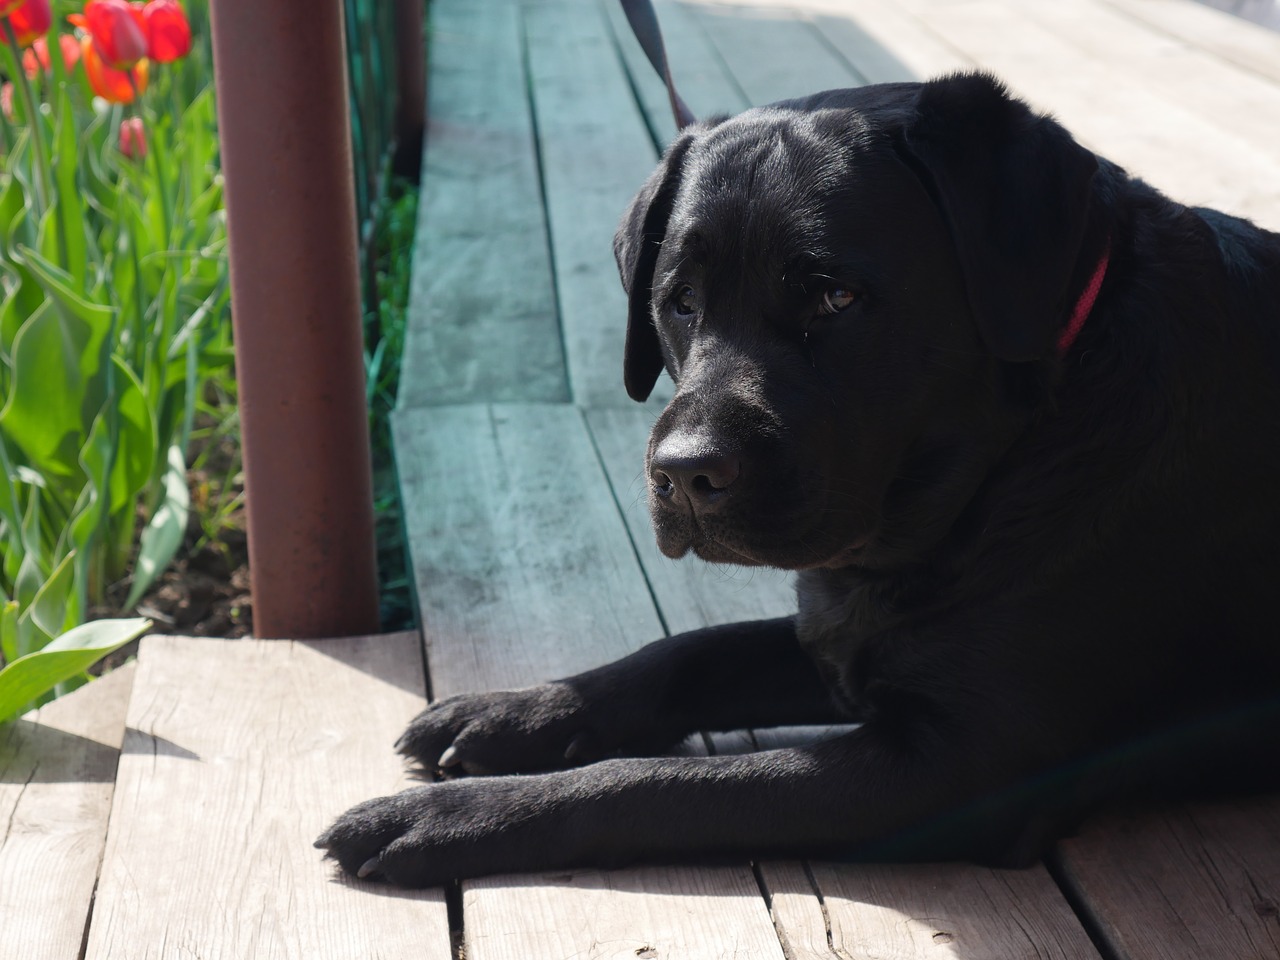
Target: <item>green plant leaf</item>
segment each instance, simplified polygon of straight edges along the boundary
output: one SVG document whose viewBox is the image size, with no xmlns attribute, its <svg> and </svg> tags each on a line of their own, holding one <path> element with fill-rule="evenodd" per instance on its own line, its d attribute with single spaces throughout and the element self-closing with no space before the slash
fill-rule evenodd
<svg viewBox="0 0 1280 960">
<path fill-rule="evenodd" d="M 28 704 L 60 683 L 81 674 L 101 657 L 140 636 L 151 627 L 151 621 L 144 619 L 102 620 L 82 625 L 62 635 L 40 650 L 18 658 L 0 670 L 0 724 L 11 719 L 25 709 Z"/>
<path fill-rule="evenodd" d="M 0 612 L 0 652 L 7 663 L 15 662 L 20 656 L 17 639 L 18 629 L 19 610 L 17 601 L 11 600 L 6 600 Z"/>
<path fill-rule="evenodd" d="M 66 626 L 67 601 L 72 587 L 73 575 L 73 554 L 67 554 L 37 592 L 31 604 L 21 616 L 28 617 L 50 638 L 58 636 Z"/>
<path fill-rule="evenodd" d="M 166 568 L 181 545 L 186 528 L 190 504 L 190 495 L 186 478 L 186 467 L 182 450 L 177 444 L 169 449 L 167 470 L 163 479 L 164 498 L 141 535 L 140 548 L 131 589 L 124 605 L 125 609 L 132 609 L 154 581 Z"/>
</svg>

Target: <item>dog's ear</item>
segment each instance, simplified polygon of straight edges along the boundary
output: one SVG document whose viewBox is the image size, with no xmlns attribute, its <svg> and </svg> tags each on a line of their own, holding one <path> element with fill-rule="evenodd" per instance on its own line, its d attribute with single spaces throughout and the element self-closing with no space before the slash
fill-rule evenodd
<svg viewBox="0 0 1280 960">
<path fill-rule="evenodd" d="M 947 219 L 964 276 L 970 305 L 985 344 L 996 357 L 1014 362 L 1044 357 L 1070 310 L 1069 288 L 1084 238 L 1091 202 L 1091 184 L 1098 165 L 1096 156 L 1076 143 L 1063 127 L 1011 97 L 1000 82 L 986 73 L 945 76 L 923 84 L 905 138 L 907 150 Z"/>
<path fill-rule="evenodd" d="M 648 398 L 664 365 L 660 342 L 651 317 L 651 291 L 655 265 L 666 230 L 674 199 L 681 181 L 685 157 L 696 133 L 690 131 L 685 133 L 669 147 L 658 167 L 650 176 L 629 206 L 615 235 L 613 247 L 623 286 L 628 295 L 628 317 L 624 361 L 624 381 L 628 396 L 642 402 Z"/>
</svg>

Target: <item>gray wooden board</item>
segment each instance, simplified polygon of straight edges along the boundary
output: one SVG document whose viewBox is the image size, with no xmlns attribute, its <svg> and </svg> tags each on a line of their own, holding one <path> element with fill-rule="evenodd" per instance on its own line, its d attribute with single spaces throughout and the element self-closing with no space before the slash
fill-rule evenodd
<svg viewBox="0 0 1280 960">
<path fill-rule="evenodd" d="M 1068 4 L 1057 0 L 1009 1 L 1009 15 L 1027 17 L 1041 24 L 1091 57 L 1106 62 L 1110 68 L 1195 112 L 1199 117 L 1275 157 L 1280 159 L 1280 82 L 1257 75 L 1189 42 L 1166 34 L 1121 12 L 1102 0 L 1073 0 Z M 1280 35 L 1276 36 L 1276 56 L 1280 59 Z"/>
<path fill-rule="evenodd" d="M 761 863 L 760 873 L 770 894 L 773 918 L 791 960 L 817 960 L 831 956 L 896 960 L 953 956 L 974 960 L 1020 960 L 1025 957 L 1077 960 L 1098 955 L 1047 870 L 1041 865 L 1018 871 L 999 870 L 968 864 L 850 864 L 813 862 L 807 863 Z M 793 746 L 841 735 L 853 726 L 790 727 L 753 731 L 751 741 L 762 750 Z M 716 752 L 737 752 L 732 738 L 716 738 Z"/>
<path fill-rule="evenodd" d="M 0 728 L 0 953 L 23 960 L 66 960 L 80 955 L 106 836 L 120 746 L 124 736 L 125 714 L 134 671 L 132 663 Z"/>
<path fill-rule="evenodd" d="M 164 960 L 372 958 L 450 958 L 452 952 L 441 891 L 401 891 L 347 879 L 312 846 L 313 839 L 347 806 L 407 785 L 401 761 L 391 748 L 397 732 L 424 704 L 420 641 L 416 632 L 385 636 L 311 641 L 235 641 L 153 636 L 142 641 L 105 852 L 88 941 L 87 960 Z"/>
<path fill-rule="evenodd" d="M 1041 109 L 1051 111 L 1082 141 L 1186 204 L 1205 204 L 1274 225 L 1280 222 L 1280 159 L 1226 130 L 1182 104 L 1166 98 L 1147 83 L 1082 52 L 1049 29 L 1011 13 L 1010 8 L 994 0 L 903 0 L 902 6 L 916 15 L 919 22 L 1007 81 L 1012 89 Z"/>
<path fill-rule="evenodd" d="M 690 4 L 688 8 L 695 11 L 707 35 L 753 104 L 760 105 L 830 89 L 853 87 L 865 82 L 844 57 L 833 50 L 812 23 L 798 17 L 794 10 L 764 6 L 723 6 L 716 4 Z"/>
<path fill-rule="evenodd" d="M 1046 869 L 1000 870 L 955 863 L 889 865 L 812 862 L 807 870 L 795 862 L 764 862 L 760 866 L 779 933 L 793 960 L 827 960 L 831 957 L 891 960 L 955 957 L 967 960 L 1082 960 L 1099 956 Z"/>
<path fill-rule="evenodd" d="M 518 0 L 435 0 L 431 5 L 429 107 L 410 303 L 399 405 L 509 400 L 559 401 L 568 398 L 568 393 L 524 67 Z"/>
<path fill-rule="evenodd" d="M 802 7 L 837 49 L 850 60 L 858 71 L 872 83 L 919 80 L 956 70 L 973 69 L 974 63 L 941 37 L 924 28 L 917 19 L 904 11 L 896 0 L 803 0 Z"/>
<path fill-rule="evenodd" d="M 525 0 L 524 9 L 529 65 L 554 255 L 554 264 L 572 397 L 584 407 L 630 404 L 622 384 L 622 362 L 627 306 L 612 254 L 612 237 L 628 204 L 655 166 L 657 154 L 619 58 L 604 12 L 594 0 Z M 670 393 L 665 377 L 657 393 Z"/>
<path fill-rule="evenodd" d="M 614 659 L 660 636 L 662 630 L 628 535 L 578 408 L 566 405 L 457 406 L 399 413 L 395 421 L 396 447 L 434 696 L 518 686 L 575 672 Z M 467 960 L 634 956 L 651 949 L 654 956 L 715 957 L 731 954 L 781 958 L 781 950 L 748 866 L 737 867 L 560 872 L 526 877 L 499 877 L 464 883 L 464 935 Z"/>
<path fill-rule="evenodd" d="M 643 465 L 648 433 L 657 413 L 650 408 L 597 410 L 587 413 L 588 423 L 652 590 L 669 630 L 674 634 L 707 625 L 788 615 L 795 612 L 794 578 L 775 570 L 707 564 L 691 556 L 678 561 L 663 556 L 657 548 L 648 514 Z"/>
<path fill-rule="evenodd" d="M 1280 34 L 1248 21 L 1188 0 L 1106 0 L 1110 5 L 1151 26 L 1201 47 L 1230 62 L 1247 68 L 1274 81 L 1280 81 Z"/>
<path fill-rule="evenodd" d="M 664 45 L 677 89 L 696 117 L 704 119 L 717 115 L 736 114 L 751 105 L 694 17 L 683 4 L 655 1 L 654 6 L 664 37 Z M 599 0 L 607 15 L 626 68 L 637 91 L 651 129 L 656 131 L 661 143 L 668 144 L 675 136 L 675 125 L 665 84 L 647 60 L 627 21 L 619 0 Z"/>
<path fill-rule="evenodd" d="M 1099 925 L 1117 960 L 1202 960 L 1209 957 L 1236 960 L 1271 960 L 1280 955 L 1280 797 L 1272 796 L 1225 803 L 1196 805 L 1130 815 L 1116 815 L 1087 824 L 1078 836 L 1060 843 L 1062 874 Z"/>
</svg>

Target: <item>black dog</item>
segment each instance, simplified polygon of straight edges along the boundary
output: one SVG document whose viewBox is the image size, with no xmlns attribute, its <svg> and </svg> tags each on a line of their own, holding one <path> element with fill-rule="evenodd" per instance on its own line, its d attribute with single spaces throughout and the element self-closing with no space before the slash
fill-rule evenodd
<svg viewBox="0 0 1280 960">
<path fill-rule="evenodd" d="M 427 709 L 401 739 L 409 757 L 458 772 L 501 774 L 563 767 L 611 755 L 654 753 L 694 730 L 861 720 L 854 732 L 807 747 L 720 758 L 615 759 L 535 776 L 450 780 L 354 807 L 318 841 L 346 870 L 414 886 L 492 872 L 706 856 L 929 857 L 1025 864 L 1100 804 L 1124 794 L 1265 786 L 1280 752 L 1280 638 L 1273 616 L 1280 577 L 1280 238 L 1237 218 L 1178 205 L 1082 147 L 982 74 L 830 92 L 690 128 L 672 146 L 627 213 L 614 245 L 630 302 L 625 371 L 628 393 L 644 400 L 665 366 L 678 390 L 654 428 L 647 459 L 652 516 L 665 554 L 801 570 L 797 618 L 706 629 L 656 643 L 613 665 L 529 690 L 452 698 Z"/>
</svg>

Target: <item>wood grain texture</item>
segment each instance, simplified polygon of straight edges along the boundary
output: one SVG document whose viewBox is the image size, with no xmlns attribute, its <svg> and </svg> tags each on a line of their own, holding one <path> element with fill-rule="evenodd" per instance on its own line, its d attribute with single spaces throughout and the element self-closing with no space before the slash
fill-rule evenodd
<svg viewBox="0 0 1280 960">
<path fill-rule="evenodd" d="M 796 0 L 796 4 L 818 27 L 837 50 L 851 62 L 857 71 L 873 83 L 922 80 L 950 71 L 972 69 L 975 64 L 942 37 L 929 30 L 894 0 Z"/>
<path fill-rule="evenodd" d="M 0 953 L 24 960 L 63 960 L 80 955 L 106 836 L 117 765 L 134 669 L 132 663 L 0 728 L 0 919 Z"/>
<path fill-rule="evenodd" d="M 429 107 L 402 381 L 398 402 L 402 408 L 426 404 L 510 400 L 559 401 L 569 398 L 524 68 L 519 12 L 517 0 L 435 0 L 431 5 Z"/>
<path fill-rule="evenodd" d="M 750 102 L 729 72 L 695 16 L 683 4 L 661 1 L 653 3 L 664 37 L 664 45 L 677 89 L 697 118 L 704 119 L 717 115 L 735 114 L 750 106 Z M 665 84 L 649 63 L 633 34 L 618 0 L 598 0 L 610 24 L 619 52 L 652 130 L 661 144 L 670 143 L 676 132 Z"/>
<path fill-rule="evenodd" d="M 995 870 L 963 864 L 859 865 L 813 862 L 807 871 L 797 862 L 762 863 L 760 871 L 770 895 L 775 922 L 793 960 L 825 960 L 832 957 L 885 960 L 920 960 L 924 958 L 962 958 L 966 960 L 1084 960 L 1098 955 L 1047 872 L 1041 867 L 1024 870 Z M 819 904 L 814 897 L 815 886 L 823 895 Z"/>
<path fill-rule="evenodd" d="M 644 456 L 648 434 L 656 414 L 653 410 L 638 408 L 589 411 L 587 419 L 609 479 L 649 583 L 669 632 L 678 633 L 713 624 L 771 618 L 795 613 L 796 607 L 793 577 L 778 570 L 707 564 L 692 556 L 676 561 L 663 556 L 657 548 L 649 517 L 643 473 Z"/>
<path fill-rule="evenodd" d="M 997 73 L 1018 94 L 1038 108 L 1052 112 L 1078 139 L 1183 203 L 1211 206 L 1273 226 L 1280 225 L 1280 157 L 1249 142 L 1243 136 L 1175 99 L 1164 96 L 1157 86 L 1090 56 L 1047 27 L 1015 15 L 1005 4 L 991 0 L 903 0 L 902 6 L 916 15 L 919 22 L 952 44 L 980 65 Z"/>
<path fill-rule="evenodd" d="M 1280 34 L 1224 12 L 1186 0 L 1106 0 L 1110 5 L 1158 30 L 1166 32 L 1205 49 L 1226 60 L 1249 69 L 1274 81 L 1280 81 Z"/>
<path fill-rule="evenodd" d="M 554 264 L 572 398 L 583 407 L 629 405 L 622 381 L 622 363 L 627 307 L 612 253 L 612 237 L 628 204 L 655 166 L 657 154 L 619 58 L 605 14 L 593 0 L 526 0 L 524 8 L 528 59 L 554 254 Z M 656 395 L 670 395 L 669 381 L 664 376 Z"/>
<path fill-rule="evenodd" d="M 618 658 L 663 635 L 628 536 L 615 507 L 579 410 L 569 405 L 456 407 L 400 412 L 394 421 L 396 453 L 405 505 L 405 519 L 428 654 L 433 693 L 437 698 L 467 691 L 519 687 L 572 674 Z"/>
<path fill-rule="evenodd" d="M 524 877 L 496 877 L 464 884 L 464 926 L 467 960 L 519 960 L 577 958 L 584 960 L 722 960 L 737 957 L 753 960 L 783 960 L 783 953 L 751 871 L 745 867 L 666 868 L 654 867 L 609 871 L 585 871 Z"/>
<path fill-rule="evenodd" d="M 450 407 L 402 413 L 396 419 L 396 442 L 434 696 L 518 686 L 575 672 L 617 658 L 660 636 L 662 629 L 625 527 L 617 511 L 580 411 L 571 406 Z M 741 945 L 743 956 L 781 957 L 778 943 L 748 866 L 734 868 L 591 871 L 488 879 L 464 883 L 464 935 L 467 960 L 634 956 L 721 956 L 722 944 Z"/>
<path fill-rule="evenodd" d="M 316 641 L 231 641 L 152 636 L 142 642 L 87 954 L 88 960 L 164 960 L 369 958 L 450 958 L 446 910 L 440 891 L 405 892 L 352 881 L 339 874 L 310 843 L 347 806 L 405 785 L 406 778 L 391 745 L 399 729 L 424 703 L 419 636 L 408 634 Z"/>
<path fill-rule="evenodd" d="M 1026 17 L 1044 26 L 1090 59 L 1103 61 L 1112 69 L 1196 113 L 1199 117 L 1274 157 L 1280 159 L 1280 84 L 1228 61 L 1192 43 L 1170 35 L 1125 14 L 1102 0 L 1073 0 L 1069 3 L 1040 0 L 1021 2 L 1006 0 L 1010 17 Z M 1280 35 L 1276 35 L 1276 58 L 1280 60 Z M 1274 122 L 1258 122 L 1267 117 Z"/>
<path fill-rule="evenodd" d="M 689 4 L 697 14 L 709 38 L 752 104 L 760 105 L 830 89 L 856 86 L 866 81 L 824 39 L 820 31 L 786 6 L 725 6 L 713 3 Z"/>
<path fill-rule="evenodd" d="M 1235 960 L 1270 960 L 1280 955 L 1280 797 L 1271 796 L 1220 804 L 1203 804 L 1126 816 L 1116 815 L 1087 825 L 1078 837 L 1061 842 L 1059 858 L 1064 877 L 1094 917 L 1119 960 L 1200 960 L 1220 957 Z"/>
</svg>

